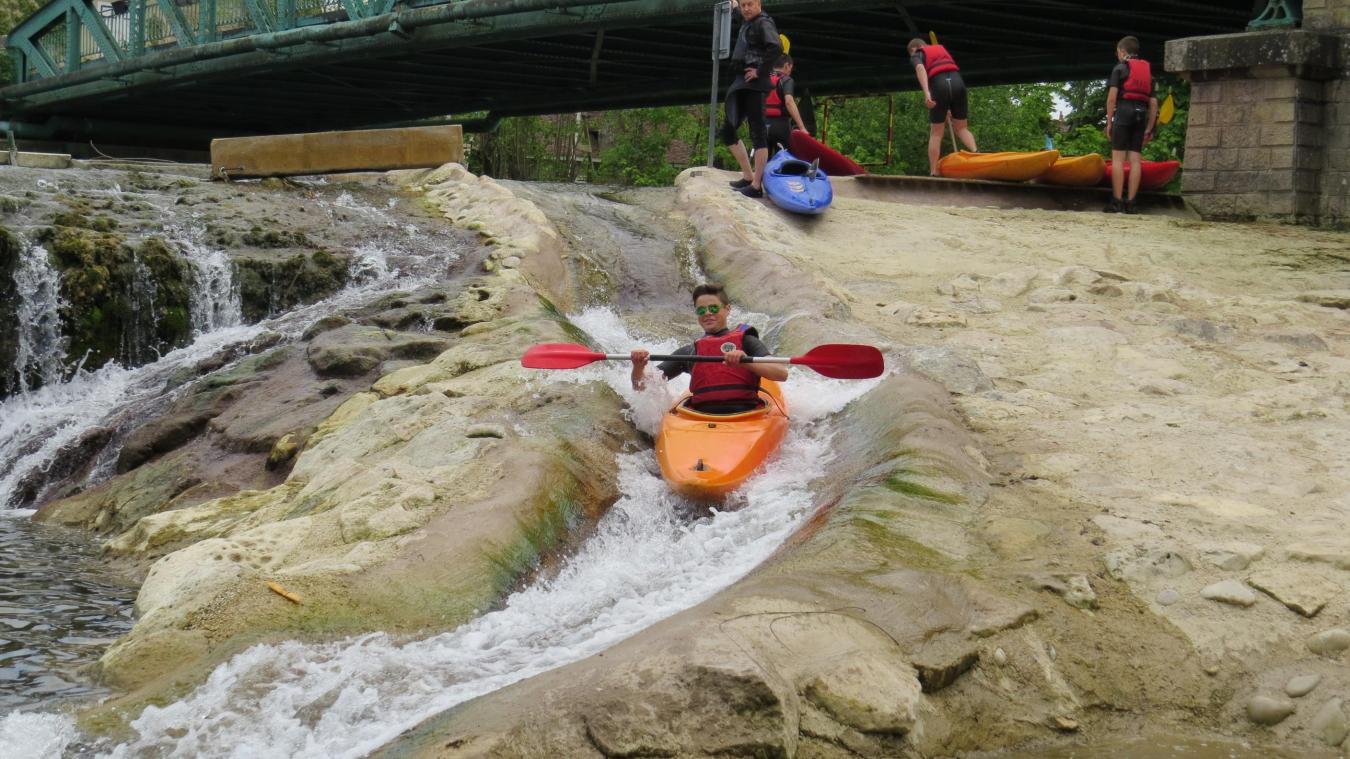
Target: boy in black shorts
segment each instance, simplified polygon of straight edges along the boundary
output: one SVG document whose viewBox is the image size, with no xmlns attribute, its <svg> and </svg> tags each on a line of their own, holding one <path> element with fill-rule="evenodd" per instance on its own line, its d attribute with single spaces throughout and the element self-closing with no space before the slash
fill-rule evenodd
<svg viewBox="0 0 1350 759">
<path fill-rule="evenodd" d="M 955 133 L 970 152 L 978 152 L 975 139 L 968 127 L 967 91 L 958 67 L 944 46 L 926 44 L 922 39 L 915 38 L 908 43 L 910 62 L 914 67 L 929 111 L 930 131 L 928 150 L 931 176 L 939 176 L 938 164 L 945 122 L 950 113 Z"/>
<path fill-rule="evenodd" d="M 1120 40 L 1116 49 L 1118 63 L 1111 73 L 1108 86 L 1106 133 L 1112 148 L 1112 201 L 1102 210 L 1109 213 L 1137 213 L 1135 202 L 1142 177 L 1142 148 L 1152 137 L 1158 111 L 1158 102 L 1154 96 L 1150 64 L 1138 57 L 1140 45 L 1136 37 L 1128 36 Z M 1129 167 L 1128 195 L 1124 193 L 1125 167 L 1127 160 Z"/>
<path fill-rule="evenodd" d="M 762 9 L 761 0 L 732 0 L 742 15 L 743 21 L 732 55 L 733 66 L 740 70 L 728 90 L 725 99 L 725 118 L 721 129 L 723 141 L 737 161 L 742 171 L 742 179 L 732 182 L 732 187 L 751 197 L 762 197 L 762 178 L 768 155 L 763 105 L 766 94 L 770 91 L 772 66 L 782 52 L 779 34 L 773 21 Z M 748 121 L 754 156 L 753 168 L 737 134 L 739 125 Z"/>
</svg>

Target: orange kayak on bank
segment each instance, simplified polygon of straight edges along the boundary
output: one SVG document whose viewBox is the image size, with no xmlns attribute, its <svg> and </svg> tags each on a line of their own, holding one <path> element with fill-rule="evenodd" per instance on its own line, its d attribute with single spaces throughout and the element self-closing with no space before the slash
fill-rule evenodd
<svg viewBox="0 0 1350 759">
<path fill-rule="evenodd" d="M 1037 181 L 1062 186 L 1088 187 L 1097 185 L 1106 174 L 1106 161 L 1097 153 L 1083 156 L 1061 156 L 1055 162 Z"/>
<path fill-rule="evenodd" d="M 738 414 L 721 415 L 705 414 L 686 407 L 687 395 L 665 416 L 656 443 L 656 452 L 663 476 L 673 490 L 688 498 L 704 501 L 720 500 L 739 487 L 777 451 L 786 435 L 788 424 L 786 406 L 777 383 L 762 379 L 760 395 L 765 404 L 762 408 Z"/>
<path fill-rule="evenodd" d="M 951 178 L 1011 181 L 1025 181 L 1037 178 L 1049 170 L 1059 156 L 1058 151 L 975 153 L 961 151 L 947 155 L 939 161 L 938 168 L 942 177 Z"/>
</svg>

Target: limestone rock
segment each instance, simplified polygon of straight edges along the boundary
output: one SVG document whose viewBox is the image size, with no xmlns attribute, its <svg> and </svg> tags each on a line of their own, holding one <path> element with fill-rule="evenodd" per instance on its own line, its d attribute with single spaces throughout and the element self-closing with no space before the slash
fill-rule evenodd
<svg viewBox="0 0 1350 759">
<path fill-rule="evenodd" d="M 1249 607 L 1257 602 L 1256 594 L 1242 582 L 1237 580 L 1226 580 L 1207 586 L 1201 590 L 1201 596 L 1207 599 L 1238 606 Z"/>
<path fill-rule="evenodd" d="M 925 347 L 909 349 L 901 354 L 912 369 L 941 384 L 953 393 L 968 395 L 991 390 L 994 386 L 991 380 L 983 373 L 975 360 L 967 354 L 947 347 Z"/>
<path fill-rule="evenodd" d="M 1027 267 L 997 274 L 984 285 L 984 289 L 996 294 L 1009 297 L 1019 296 L 1027 292 L 1041 273 L 1035 268 Z"/>
<path fill-rule="evenodd" d="M 1150 547 L 1136 546 L 1111 552 L 1104 558 L 1108 572 L 1116 580 L 1146 581 L 1156 579 L 1172 579 L 1193 571 L 1193 565 L 1185 556 L 1175 550 L 1164 547 Z"/>
<path fill-rule="evenodd" d="M 916 670 L 923 693 L 933 693 L 951 685 L 963 674 L 973 667 L 979 660 L 978 650 L 957 650 L 939 651 L 926 648 L 911 662 Z"/>
<path fill-rule="evenodd" d="M 1290 346 L 1301 350 L 1317 352 L 1325 352 L 1329 350 L 1327 343 L 1319 336 L 1313 333 L 1277 332 L 1262 335 L 1263 339 L 1269 342 Z"/>
<path fill-rule="evenodd" d="M 1027 299 L 1029 303 L 1042 305 L 1054 303 L 1071 302 L 1076 300 L 1077 296 L 1072 290 L 1056 287 L 1046 287 L 1035 290 L 1028 294 Z"/>
<path fill-rule="evenodd" d="M 303 443 L 300 436 L 289 432 L 277 441 L 269 455 L 266 464 L 267 469 L 274 469 L 294 458 Z"/>
<path fill-rule="evenodd" d="M 1287 698 L 1279 696 L 1256 695 L 1247 702 L 1246 709 L 1247 715 L 1252 722 L 1263 725 L 1275 725 L 1282 721 L 1294 712 L 1296 708 L 1294 702 Z"/>
<path fill-rule="evenodd" d="M 1252 563 L 1260 559 L 1264 554 L 1264 548 L 1258 545 L 1240 542 L 1236 542 L 1207 550 L 1201 555 L 1207 562 L 1216 567 L 1228 571 L 1240 571 L 1245 569 Z"/>
<path fill-rule="evenodd" d="M 1171 328 L 1175 333 L 1182 336 L 1195 338 L 1207 342 L 1219 342 L 1231 339 L 1233 331 L 1230 327 L 1217 325 L 1209 321 L 1190 318 L 1182 318 L 1171 322 Z"/>
<path fill-rule="evenodd" d="M 1273 568 L 1251 574 L 1247 579 L 1250 584 L 1304 617 L 1314 617 L 1333 599 L 1342 594 L 1343 588 L 1321 576 L 1307 571 L 1294 571 Z"/>
<path fill-rule="evenodd" d="M 118 474 L 128 472 L 154 457 L 176 449 L 203 432 L 212 418 L 220 412 L 216 411 L 199 411 L 201 412 L 173 414 L 157 419 L 139 428 L 128 437 L 118 456 L 117 469 Z"/>
<path fill-rule="evenodd" d="M 1312 674 L 1293 677 L 1286 684 L 1284 689 L 1286 694 L 1292 698 L 1298 698 L 1306 695 L 1316 688 L 1322 679 L 1322 675 L 1318 674 Z"/>
<path fill-rule="evenodd" d="M 1350 723 L 1342 707 L 1342 698 L 1332 698 L 1326 702 L 1314 717 L 1309 725 L 1309 730 L 1326 745 L 1333 747 L 1341 746 L 1350 731 Z"/>
<path fill-rule="evenodd" d="M 1350 648 L 1350 632 L 1342 628 L 1333 628 L 1318 633 L 1309 638 L 1307 643 L 1309 650 L 1316 654 L 1335 656 Z"/>
<path fill-rule="evenodd" d="M 1038 588 L 1051 591 L 1061 596 L 1070 606 L 1081 609 L 1096 609 L 1098 604 L 1097 597 L 1087 577 L 1080 574 L 1049 574 L 1033 576 L 1032 581 Z"/>
<path fill-rule="evenodd" d="M 906 319 L 906 323 L 912 326 L 936 328 L 947 327 L 964 327 L 968 323 L 964 314 L 921 307 L 910 314 Z"/>
<path fill-rule="evenodd" d="M 351 324 L 352 320 L 346 317 L 338 315 L 330 315 L 321 318 L 309 326 L 304 332 L 301 339 L 306 342 L 313 340 L 313 338 L 327 331 Z"/>
<path fill-rule="evenodd" d="M 817 675 L 803 688 L 806 698 L 829 714 L 837 721 L 865 733 L 907 734 L 914 727 L 922 690 L 916 671 L 903 661 L 871 653 L 850 658 L 835 669 Z"/>
<path fill-rule="evenodd" d="M 1350 290 L 1324 290 L 1301 293 L 1297 298 L 1301 302 L 1332 308 L 1344 310 L 1350 310 Z"/>
<path fill-rule="evenodd" d="M 307 359 L 314 371 L 322 377 L 360 376 L 373 371 L 384 361 L 395 359 L 411 359 L 430 360 L 449 346 L 449 342 L 443 337 L 420 333 L 405 333 L 358 325 L 347 325 L 320 334 L 308 345 Z"/>
<path fill-rule="evenodd" d="M 1176 590 L 1168 588 L 1161 591 L 1156 596 L 1155 601 L 1161 606 L 1169 606 L 1178 603 L 1181 599 L 1181 595 Z"/>
<path fill-rule="evenodd" d="M 469 426 L 465 433 L 466 438 L 491 438 L 502 439 L 506 437 L 506 430 L 504 426 L 499 424 L 475 424 Z"/>
<path fill-rule="evenodd" d="M 1306 542 L 1288 545 L 1285 550 L 1290 558 L 1301 561 L 1329 564 L 1339 569 L 1350 571 L 1350 543 L 1312 542 Z"/>
</svg>

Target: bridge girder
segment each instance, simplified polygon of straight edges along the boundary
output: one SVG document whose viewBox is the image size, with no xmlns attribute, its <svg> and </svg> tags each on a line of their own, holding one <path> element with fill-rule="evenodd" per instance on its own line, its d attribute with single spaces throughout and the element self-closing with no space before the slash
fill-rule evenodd
<svg viewBox="0 0 1350 759">
<path fill-rule="evenodd" d="M 28 68 L 41 75 L 0 91 L 0 118 L 61 125 L 59 131 L 68 139 L 99 139 L 98 124 L 154 124 L 144 143 L 161 145 L 176 126 L 184 131 L 184 144 L 201 145 L 202 133 L 272 133 L 367 126 L 468 112 L 516 115 L 707 102 L 711 7 L 709 0 L 469 0 L 393 10 L 392 0 L 340 0 L 346 20 L 298 26 L 294 0 L 247 0 L 277 9 L 270 22 L 293 27 L 220 39 L 219 30 L 202 30 L 203 9 L 193 14 L 196 30 L 180 12 L 173 43 L 162 50 L 125 45 L 121 53 L 59 71 L 55 59 Z M 903 51 L 907 39 L 934 29 L 955 54 L 970 85 L 1104 77 L 1112 62 L 1112 43 L 1128 32 L 1140 37 L 1156 59 L 1166 38 L 1241 30 L 1251 8 L 1250 0 L 1156 0 L 1068 2 L 1057 0 L 766 0 L 766 9 L 790 37 L 799 79 L 817 95 L 897 91 L 917 86 Z M 15 51 L 31 60 L 35 31 L 88 17 L 59 7 L 90 0 L 54 0 L 10 36 Z M 177 8 L 177 0 L 131 0 Z"/>
</svg>

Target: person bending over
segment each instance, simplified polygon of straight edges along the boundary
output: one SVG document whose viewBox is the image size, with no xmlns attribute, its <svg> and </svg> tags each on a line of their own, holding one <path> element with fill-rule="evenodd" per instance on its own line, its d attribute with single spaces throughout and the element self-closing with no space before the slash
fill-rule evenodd
<svg viewBox="0 0 1350 759">
<path fill-rule="evenodd" d="M 970 152 L 978 152 L 975 139 L 968 126 L 968 99 L 966 87 L 955 60 L 943 45 L 928 45 L 922 39 L 914 38 L 908 44 L 910 60 L 920 84 L 929 113 L 930 130 L 928 149 L 931 176 L 940 176 L 938 165 L 945 122 L 950 115 L 956 135 Z"/>
</svg>

